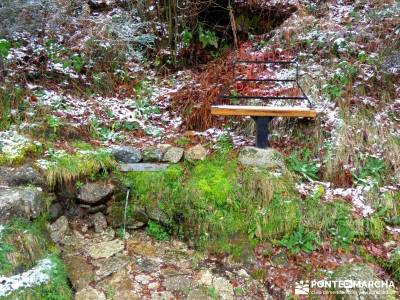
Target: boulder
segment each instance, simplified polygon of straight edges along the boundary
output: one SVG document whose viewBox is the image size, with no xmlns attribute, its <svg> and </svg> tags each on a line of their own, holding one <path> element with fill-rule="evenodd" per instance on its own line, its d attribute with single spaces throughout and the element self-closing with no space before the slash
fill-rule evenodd
<svg viewBox="0 0 400 300">
<path fill-rule="evenodd" d="M 75 296 L 75 300 L 106 300 L 106 297 L 104 293 L 93 288 L 89 286 L 87 286 L 87 287 L 77 292 Z"/>
<path fill-rule="evenodd" d="M 44 180 L 42 176 L 34 169 L 28 165 L 16 167 L 0 167 L 0 185 L 14 187 L 14 186 L 29 185 L 33 185 L 40 186 L 44 184 Z"/>
<path fill-rule="evenodd" d="M 142 160 L 142 154 L 140 150 L 133 147 L 127 146 L 116 146 L 118 147 L 114 147 L 111 149 L 112 153 L 117 161 L 125 163 L 136 163 Z"/>
<path fill-rule="evenodd" d="M 163 161 L 173 163 L 177 163 L 182 159 L 184 151 L 185 150 L 179 147 L 175 147 L 171 146 L 165 152 L 163 157 Z"/>
<path fill-rule="evenodd" d="M 50 225 L 50 236 L 52 240 L 56 243 L 58 243 L 62 241 L 62 240 L 70 231 L 68 219 L 64 216 L 61 216 L 60 218 L 56 220 L 53 224 Z"/>
<path fill-rule="evenodd" d="M 341 289 L 337 287 L 335 291 L 339 292 L 341 296 L 341 299 L 350 300 L 357 300 L 361 299 L 366 300 L 372 300 L 385 299 L 387 300 L 396 299 L 396 291 L 388 287 L 377 287 L 372 285 L 368 287 L 350 287 Z M 332 280 L 338 280 L 342 281 L 349 280 L 360 282 L 364 282 L 368 285 L 369 282 L 373 282 L 382 281 L 375 273 L 373 269 L 369 266 L 364 264 L 347 264 L 341 266 L 336 269 L 332 276 Z"/>
<path fill-rule="evenodd" d="M 11 188 L 7 187 L 0 187 L 0 223 L 6 222 L 16 217 L 27 219 L 33 219 L 38 217 L 42 213 L 46 210 L 46 204 L 43 198 L 43 193 L 41 188 L 29 187 L 15 187 Z"/>
<path fill-rule="evenodd" d="M 106 202 L 111 196 L 114 193 L 115 187 L 114 185 L 110 183 L 100 182 L 96 182 L 92 183 L 86 183 L 80 190 L 77 198 L 83 203 L 91 205 L 97 205 Z"/>
<path fill-rule="evenodd" d="M 276 150 L 271 148 L 263 149 L 254 147 L 246 146 L 240 150 L 238 158 L 239 161 L 242 165 L 250 167 L 255 167 L 263 169 L 272 170 L 277 170 L 275 169 L 281 170 L 285 168 L 284 160 L 281 154 Z"/>
<path fill-rule="evenodd" d="M 159 147 L 151 147 L 149 148 L 143 149 L 142 153 L 143 157 L 143 161 L 148 162 L 158 162 L 162 161 L 163 157 L 163 149 Z"/>
<path fill-rule="evenodd" d="M 185 151 L 184 153 L 185 159 L 192 163 L 200 160 L 201 161 L 205 159 L 207 155 L 207 150 L 200 144 L 197 145 L 192 147 L 186 150 Z"/>
<path fill-rule="evenodd" d="M 92 218 L 94 229 L 96 233 L 100 233 L 104 231 L 107 227 L 107 222 L 106 217 L 100 212 L 98 212 L 92 216 Z"/>
<path fill-rule="evenodd" d="M 110 241 L 102 242 L 89 246 L 86 251 L 92 258 L 96 259 L 103 258 L 107 258 L 112 256 L 119 252 L 121 252 L 124 248 L 124 242 L 120 240 L 114 240 Z"/>
</svg>

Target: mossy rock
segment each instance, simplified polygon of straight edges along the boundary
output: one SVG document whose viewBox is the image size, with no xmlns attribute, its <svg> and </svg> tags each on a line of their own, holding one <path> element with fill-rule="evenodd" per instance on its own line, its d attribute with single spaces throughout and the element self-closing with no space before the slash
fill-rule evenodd
<svg viewBox="0 0 400 300">
<path fill-rule="evenodd" d="M 10 235 L 5 239 L 5 243 L 11 246 L 12 251 L 6 254 L 7 259 L 9 264 L 9 272 L 6 272 L 6 274 L 17 274 L 22 272 L 35 265 L 36 262 L 44 255 L 44 251 L 38 238 L 30 233 L 17 232 Z"/>
</svg>

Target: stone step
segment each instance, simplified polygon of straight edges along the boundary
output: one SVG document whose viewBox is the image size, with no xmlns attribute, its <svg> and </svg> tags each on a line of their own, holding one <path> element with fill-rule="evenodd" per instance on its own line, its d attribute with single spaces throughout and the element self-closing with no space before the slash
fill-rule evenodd
<svg viewBox="0 0 400 300">
<path fill-rule="evenodd" d="M 127 164 L 119 164 L 119 170 L 122 172 L 137 171 L 141 172 L 146 171 L 154 172 L 161 171 L 165 170 L 169 165 L 170 164 L 162 163 L 129 163 Z"/>
</svg>

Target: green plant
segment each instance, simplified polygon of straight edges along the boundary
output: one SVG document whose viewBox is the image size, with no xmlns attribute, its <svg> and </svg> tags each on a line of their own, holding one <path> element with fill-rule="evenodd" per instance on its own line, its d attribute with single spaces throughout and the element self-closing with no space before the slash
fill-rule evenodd
<svg viewBox="0 0 400 300">
<path fill-rule="evenodd" d="M 183 43 L 185 47 L 189 46 L 191 41 L 192 41 L 193 36 L 192 32 L 188 29 L 187 28 L 183 30 L 181 34 L 182 40 Z"/>
<path fill-rule="evenodd" d="M 85 184 L 81 181 L 79 180 L 75 182 L 75 186 L 77 190 L 83 189 L 82 188 L 84 185 Z"/>
<path fill-rule="evenodd" d="M 357 172 L 352 174 L 357 184 L 364 185 L 369 185 L 376 186 L 382 182 L 382 178 L 386 172 L 386 168 L 384 160 L 372 157 L 368 157 L 365 162 L 361 169 Z"/>
<path fill-rule="evenodd" d="M 48 126 L 53 130 L 53 134 L 55 134 L 57 133 L 59 129 L 61 124 L 59 118 L 56 116 L 52 115 L 48 117 L 47 122 Z"/>
<path fill-rule="evenodd" d="M 350 86 L 357 73 L 357 68 L 353 65 L 346 61 L 341 61 L 338 65 L 336 69 L 335 73 L 332 79 L 330 79 L 328 84 L 324 86 L 324 90 L 330 97 L 333 100 L 342 96 L 344 89 L 348 86 Z"/>
<path fill-rule="evenodd" d="M 336 210 L 334 218 L 334 225 L 329 229 L 329 233 L 334 237 L 334 243 L 337 247 L 346 248 L 353 243 L 354 240 L 359 233 L 355 228 L 351 218 L 351 211 L 349 207 L 343 203 L 337 202 L 335 205 Z"/>
<path fill-rule="evenodd" d="M 198 30 L 199 40 L 202 45 L 203 48 L 206 48 L 208 46 L 213 46 L 214 48 L 218 48 L 218 37 L 217 37 L 215 32 L 213 31 L 208 30 L 204 30 L 202 26 L 200 26 Z"/>
<path fill-rule="evenodd" d="M 285 247 L 293 254 L 297 254 L 302 251 L 307 252 L 305 253 L 310 253 L 315 250 L 316 247 L 319 243 L 317 236 L 314 233 L 306 231 L 303 226 L 299 226 L 292 234 L 285 238 L 279 241 L 279 244 Z"/>
<path fill-rule="evenodd" d="M 147 225 L 147 229 L 146 230 L 149 235 L 157 240 L 162 241 L 169 240 L 170 238 L 169 234 L 168 233 L 164 228 L 164 227 L 155 222 L 151 220 L 150 220 Z"/>
<path fill-rule="evenodd" d="M 0 39 L 0 59 L 4 59 L 7 58 L 9 51 L 11 48 L 11 42 L 8 42 L 10 41 L 4 39 Z"/>
<path fill-rule="evenodd" d="M 314 162 L 311 159 L 311 155 L 309 150 L 305 148 L 300 152 L 297 152 L 290 155 L 287 159 L 288 166 L 289 170 L 293 171 L 300 174 L 310 181 L 319 179 L 318 178 L 319 166 Z"/>
<path fill-rule="evenodd" d="M 215 287 L 209 287 L 207 291 L 209 297 L 211 297 L 213 299 L 218 299 L 218 293 Z"/>
</svg>

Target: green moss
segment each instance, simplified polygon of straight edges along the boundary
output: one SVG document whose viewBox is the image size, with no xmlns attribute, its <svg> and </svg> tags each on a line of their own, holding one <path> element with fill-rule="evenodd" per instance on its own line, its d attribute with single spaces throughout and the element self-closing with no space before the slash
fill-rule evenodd
<svg viewBox="0 0 400 300">
<path fill-rule="evenodd" d="M 116 163 L 112 155 L 109 151 L 100 149 L 101 150 L 80 150 L 73 154 L 69 154 L 62 151 L 52 151 L 49 160 L 45 161 L 38 161 L 42 166 L 46 168 L 46 175 L 48 184 L 52 187 L 58 182 L 70 182 L 77 179 L 95 174 L 101 171 L 107 172 L 106 171 L 115 167 Z"/>
<path fill-rule="evenodd" d="M 188 164 L 174 165 L 161 172 L 132 172 L 117 175 L 124 185 L 132 187 L 132 204 L 147 210 L 159 209 L 166 215 L 168 231 L 175 235 L 194 241 L 199 249 L 208 249 L 213 252 L 223 252 L 230 253 L 239 258 L 244 256 L 243 252 L 251 252 L 248 248 L 252 245 L 254 237 L 260 240 L 276 237 L 280 237 L 293 230 L 298 224 L 300 215 L 299 200 L 294 189 L 294 183 L 290 174 L 278 177 L 265 173 L 261 173 L 248 170 L 243 171 L 238 168 L 234 153 L 230 153 L 225 147 L 223 152 L 218 152 L 204 161 L 199 162 L 195 165 Z M 114 203 L 115 210 L 122 214 L 123 194 L 118 202 Z"/>
<path fill-rule="evenodd" d="M 21 219 L 14 219 L 3 228 L 0 234 L 0 265 L 1 267 L 0 274 L 10 274 L 15 267 L 27 269 L 33 267 L 40 260 L 46 258 L 50 259 L 53 263 L 53 267 L 49 272 L 50 282 L 30 288 L 18 290 L 4 298 L 5 300 L 24 299 L 58 300 L 59 299 L 63 300 L 72 299 L 72 292 L 69 286 L 64 266 L 61 260 L 58 258 L 56 248 L 48 238 L 47 228 L 48 218 L 44 215 L 32 222 Z M 24 259 L 24 265 L 14 265 L 20 259 Z M 8 265 L 8 270 L 4 270 L 5 264 Z M 12 261 L 7 260 L 12 256 Z M 4 245 L 8 245 L 6 251 Z"/>
</svg>

